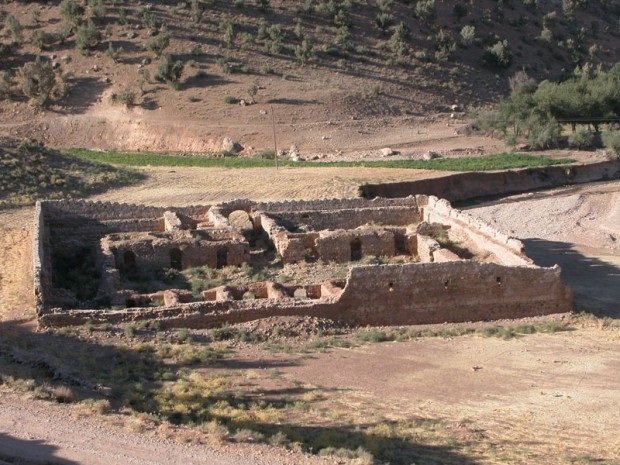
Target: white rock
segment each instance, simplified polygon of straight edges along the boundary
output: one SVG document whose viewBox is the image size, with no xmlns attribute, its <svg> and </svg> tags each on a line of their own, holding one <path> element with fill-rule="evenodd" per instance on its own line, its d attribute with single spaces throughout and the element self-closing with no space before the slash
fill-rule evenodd
<svg viewBox="0 0 620 465">
<path fill-rule="evenodd" d="M 221 150 L 225 152 L 238 153 L 242 151 L 244 149 L 242 145 L 237 141 L 231 138 L 227 137 L 225 137 L 222 142 Z"/>
<path fill-rule="evenodd" d="M 441 158 L 441 156 L 439 153 L 432 151 L 428 151 L 422 156 L 423 160 L 431 160 L 439 158 Z"/>
<path fill-rule="evenodd" d="M 387 147 L 382 149 L 381 148 L 380 152 L 382 156 L 391 156 L 395 154 L 394 150 L 390 148 Z"/>
</svg>

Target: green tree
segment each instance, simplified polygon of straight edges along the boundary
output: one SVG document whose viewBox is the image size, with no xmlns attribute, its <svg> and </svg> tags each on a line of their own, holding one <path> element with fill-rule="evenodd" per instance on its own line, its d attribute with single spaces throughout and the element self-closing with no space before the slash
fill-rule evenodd
<svg viewBox="0 0 620 465">
<path fill-rule="evenodd" d="M 50 62 L 38 56 L 33 62 L 27 63 L 18 71 L 18 82 L 25 96 L 29 98 L 36 106 L 45 106 L 49 101 L 56 86 L 56 76 Z"/>
</svg>

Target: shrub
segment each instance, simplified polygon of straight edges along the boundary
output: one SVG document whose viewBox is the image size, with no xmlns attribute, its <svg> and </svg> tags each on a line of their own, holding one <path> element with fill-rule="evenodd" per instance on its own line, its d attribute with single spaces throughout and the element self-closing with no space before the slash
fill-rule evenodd
<svg viewBox="0 0 620 465">
<path fill-rule="evenodd" d="M 410 31 L 408 27 L 405 23 L 401 21 L 394 29 L 394 31 L 389 41 L 388 45 L 394 55 L 398 58 L 403 58 L 408 52 L 408 47 L 407 40 L 410 35 Z"/>
<path fill-rule="evenodd" d="M 23 39 L 22 33 L 23 27 L 14 15 L 9 15 L 6 21 L 6 25 L 11 35 L 12 39 L 14 43 L 21 43 Z"/>
<path fill-rule="evenodd" d="M 79 23 L 82 15 L 84 11 L 83 7 L 73 0 L 63 0 L 60 4 L 60 8 L 61 14 L 68 22 L 75 25 Z"/>
<path fill-rule="evenodd" d="M 387 29 L 391 26 L 393 21 L 393 17 L 389 14 L 385 12 L 382 12 L 378 13 L 375 19 L 377 26 L 382 33 L 385 33 Z"/>
<path fill-rule="evenodd" d="M 394 340 L 394 336 L 383 331 L 376 329 L 369 329 L 367 330 L 360 331 L 356 334 L 356 338 L 360 341 L 365 342 L 374 342 L 374 343 L 390 341 Z"/>
<path fill-rule="evenodd" d="M 125 105 L 127 107 L 133 106 L 135 104 L 136 98 L 136 92 L 130 89 L 125 89 L 119 93 L 117 97 L 118 101 Z"/>
<path fill-rule="evenodd" d="M 456 48 L 456 43 L 453 39 L 448 31 L 443 29 L 440 29 L 435 38 L 436 42 L 436 46 L 437 50 L 435 55 L 438 60 L 445 60 L 449 58 Z"/>
<path fill-rule="evenodd" d="M 435 0 L 418 0 L 414 8 L 415 15 L 423 22 L 429 24 L 435 20 L 436 16 L 436 9 Z"/>
<path fill-rule="evenodd" d="M 548 120 L 544 123 L 538 124 L 533 124 L 530 130 L 530 133 L 528 137 L 528 142 L 531 148 L 537 150 L 543 150 L 558 146 L 562 131 L 561 126 L 554 120 Z"/>
<path fill-rule="evenodd" d="M 34 62 L 27 63 L 18 71 L 18 82 L 25 96 L 38 106 L 45 106 L 50 99 L 56 86 L 56 76 L 53 70 L 51 63 L 47 60 L 37 57 Z"/>
<path fill-rule="evenodd" d="M 467 47 L 473 44 L 474 40 L 475 40 L 476 30 L 475 26 L 471 25 L 464 25 L 460 32 L 461 40 L 461 44 Z"/>
<path fill-rule="evenodd" d="M 233 46 L 235 37 L 235 30 L 234 23 L 233 23 L 229 20 L 225 20 L 222 25 L 222 27 L 224 34 L 224 41 L 229 48 Z"/>
<path fill-rule="evenodd" d="M 236 97 L 228 95 L 224 97 L 224 102 L 228 104 L 238 104 L 240 101 L 240 99 Z"/>
<path fill-rule="evenodd" d="M 308 38 L 303 38 L 301 44 L 295 45 L 295 54 L 296 58 L 300 60 L 302 66 L 305 66 L 310 59 L 314 56 L 314 50 L 312 45 Z"/>
<path fill-rule="evenodd" d="M 204 13 L 204 10 L 200 2 L 200 0 L 192 0 L 191 2 L 190 9 L 190 13 L 192 21 L 196 24 L 200 23 Z"/>
<path fill-rule="evenodd" d="M 170 55 L 165 55 L 161 58 L 155 78 L 159 81 L 168 83 L 173 89 L 178 89 L 179 85 L 178 84 L 183 72 L 184 66 L 183 62 L 179 60 L 175 61 L 173 59 Z"/>
<path fill-rule="evenodd" d="M 13 83 L 11 76 L 8 72 L 0 72 L 0 98 L 6 97 L 10 95 Z"/>
<path fill-rule="evenodd" d="M 587 149 L 592 147 L 594 140 L 594 136 L 591 132 L 584 128 L 580 128 L 575 132 L 570 135 L 568 140 L 571 147 L 583 150 Z"/>
<path fill-rule="evenodd" d="M 503 69 L 508 68 L 512 61 L 512 55 L 509 49 L 509 45 L 507 40 L 500 40 L 493 45 L 487 48 L 483 56 L 483 61 L 494 68 Z"/>
<path fill-rule="evenodd" d="M 58 34 L 54 33 L 50 33 L 40 30 L 38 30 L 33 33 L 32 38 L 33 42 L 41 52 L 46 49 L 59 42 L 60 42 L 60 38 Z"/>
<path fill-rule="evenodd" d="M 106 8 L 104 3 L 103 0 L 89 0 L 89 6 L 92 17 L 96 18 L 100 18 L 106 15 Z"/>
<path fill-rule="evenodd" d="M 603 134 L 603 142 L 605 147 L 611 151 L 612 157 L 616 159 L 620 158 L 620 131 L 611 131 Z"/>
<path fill-rule="evenodd" d="M 156 57 L 160 57 L 163 53 L 165 49 L 169 46 L 171 37 L 169 32 L 166 31 L 152 38 L 146 42 L 144 46 L 146 50 L 154 53 Z"/>
<path fill-rule="evenodd" d="M 117 62 L 120 57 L 120 55 L 123 51 L 123 48 L 119 46 L 119 47 L 115 48 L 112 43 L 113 42 L 109 42 L 108 49 L 105 54 L 115 62 Z"/>
<path fill-rule="evenodd" d="M 0 60 L 6 60 L 10 57 L 11 53 L 11 46 L 8 44 L 0 43 Z"/>
<path fill-rule="evenodd" d="M 124 6 L 120 6 L 117 11 L 118 16 L 117 23 L 120 25 L 125 25 L 128 23 L 127 16 L 127 10 Z"/>
<path fill-rule="evenodd" d="M 453 13 L 459 20 L 467 15 L 469 11 L 467 5 L 459 2 L 454 4 L 453 9 Z"/>
<path fill-rule="evenodd" d="M 90 21 L 88 24 L 78 27 L 75 37 L 75 43 L 76 47 L 80 52 L 84 54 L 89 50 L 96 47 L 100 42 L 101 38 L 101 34 L 94 24 Z"/>
</svg>

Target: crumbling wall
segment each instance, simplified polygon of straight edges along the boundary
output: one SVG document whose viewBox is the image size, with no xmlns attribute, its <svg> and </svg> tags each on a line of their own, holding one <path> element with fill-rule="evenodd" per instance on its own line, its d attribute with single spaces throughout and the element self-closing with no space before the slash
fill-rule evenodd
<svg viewBox="0 0 620 465">
<path fill-rule="evenodd" d="M 327 262 L 331 261 L 339 263 L 344 263 L 353 260 L 357 260 L 364 256 L 391 257 L 396 254 L 395 237 L 392 232 L 380 228 L 372 227 L 364 227 L 352 230 L 321 231 L 316 241 L 316 249 L 318 257 L 322 260 Z M 352 250 L 354 241 L 358 241 L 360 255 L 358 258 L 352 257 L 353 252 Z"/>
<path fill-rule="evenodd" d="M 285 227 L 289 225 L 293 227 L 297 225 L 307 225 L 308 229 L 315 231 L 341 229 L 353 229 L 366 224 L 403 226 L 418 222 L 422 219 L 417 206 L 387 206 L 380 208 L 369 208 L 343 209 L 327 211 L 305 211 L 279 212 L 274 218 L 279 224 Z"/>
<path fill-rule="evenodd" d="M 140 239 L 131 239 L 111 242 L 107 247 L 113 250 L 117 265 L 128 265 L 124 262 L 127 252 L 131 253 L 132 265 L 139 269 L 148 269 L 157 270 L 167 268 L 187 268 L 203 266 L 208 266 L 212 268 L 220 268 L 224 266 L 237 266 L 249 261 L 250 255 L 248 242 L 228 241 L 220 241 L 214 242 L 189 238 L 170 239 L 166 238 L 155 238 L 151 236 L 147 236 Z"/>
<path fill-rule="evenodd" d="M 297 300 L 289 299 L 218 300 L 210 302 L 197 302 L 157 308 L 131 308 L 123 310 L 97 310 L 49 311 L 39 317 L 42 326 L 61 326 L 73 324 L 132 321 L 157 318 L 163 327 L 182 327 L 205 328 L 227 323 L 231 324 L 274 316 L 312 316 L 330 318 L 354 325 L 401 325 L 490 320 L 506 318 L 516 318 L 572 311 L 572 293 L 561 283 L 559 267 L 541 268 L 532 266 L 510 267 L 489 263 L 477 263 L 470 260 L 445 263 L 431 263 L 353 267 L 350 271 L 344 290 L 316 299 Z"/>
<path fill-rule="evenodd" d="M 37 205 L 35 217 L 35 290 L 40 324 L 44 326 L 60 326 L 68 324 L 129 321 L 156 318 L 165 326 L 206 327 L 281 315 L 306 315 L 330 318 L 361 325 L 417 324 L 513 318 L 570 311 L 572 299 L 570 292 L 561 282 L 559 268 L 542 268 L 531 265 L 520 242 L 432 196 L 420 195 L 403 199 L 350 199 L 303 202 L 259 204 L 245 200 L 227 203 L 219 207 L 158 208 L 82 202 L 46 202 Z M 50 281 L 48 240 L 57 248 L 74 241 L 100 240 L 106 234 L 155 228 L 158 232 L 165 229 L 164 213 L 167 210 L 222 229 L 224 236 L 231 231 L 226 215 L 235 210 L 249 211 L 256 227 L 260 226 L 276 247 L 292 260 L 311 251 L 326 259 L 332 253 L 334 261 L 349 261 L 352 257 L 354 240 L 358 238 L 360 255 L 394 255 L 399 246 L 431 263 L 353 267 L 344 286 L 326 283 L 298 288 L 276 283 L 258 283 L 244 287 L 226 287 L 203 294 L 204 302 L 188 302 L 188 293 L 172 291 L 147 297 L 136 294 L 134 304 L 164 300 L 165 305 L 155 308 L 136 307 L 123 310 L 52 310 L 45 303 Z M 217 250 L 224 243 L 238 252 L 238 257 L 249 258 L 248 243 L 235 240 L 213 243 L 193 236 L 203 234 L 202 230 L 181 231 L 176 224 L 172 233 L 154 233 L 155 240 L 146 241 L 136 248 L 128 243 L 127 249 L 136 252 L 136 267 L 141 265 L 139 257 L 152 255 L 152 267 L 169 267 L 172 247 L 183 249 L 183 267 L 201 265 L 218 266 Z M 440 223 L 451 229 L 467 235 L 470 240 L 501 258 L 501 264 L 461 260 L 449 251 L 433 245 L 433 240 L 409 227 L 411 215 L 430 223 Z M 370 212 L 386 219 L 388 227 L 367 227 L 329 232 L 290 233 L 272 218 L 258 209 L 261 205 L 296 220 L 309 212 L 336 222 L 337 215 L 352 212 L 347 224 L 351 225 Z M 115 270 L 125 249 L 119 244 L 113 246 L 102 244 L 100 260 L 104 270 Z M 102 281 L 102 289 L 118 289 L 118 274 L 112 273 Z M 240 300 L 239 293 L 252 291 L 258 299 Z M 166 234 L 192 236 L 182 240 L 161 239 Z M 229 250 L 226 264 L 241 264 L 232 258 Z M 126 292 L 117 290 L 117 298 L 132 297 Z M 337 209 L 328 213 L 312 211 L 319 208 Z M 284 213 L 289 206 L 292 213 Z"/>
<path fill-rule="evenodd" d="M 34 285 L 35 307 L 37 314 L 41 314 L 44 309 L 44 304 L 48 299 L 51 288 L 51 262 L 48 249 L 49 243 L 48 235 L 44 220 L 44 216 L 41 205 L 38 201 L 35 207 L 35 215 L 33 229 L 33 271 Z"/>
<path fill-rule="evenodd" d="M 481 220 L 451 206 L 448 201 L 431 196 L 417 196 L 420 202 L 426 204 L 423 208 L 423 220 L 432 223 L 439 223 L 459 232 L 465 235 L 482 250 L 488 251 L 500 260 L 501 264 L 508 265 L 527 265 L 533 262 L 525 255 L 523 243 L 515 238 L 507 235 Z"/>
<path fill-rule="evenodd" d="M 400 182 L 362 185 L 359 189 L 360 196 L 369 199 L 377 197 L 386 198 L 401 198 L 413 195 L 431 195 L 453 202 L 488 196 L 499 196 L 535 190 L 603 180 L 620 179 L 620 161 L 606 161 L 593 163 L 488 172 L 465 172 L 427 179 Z"/>
</svg>

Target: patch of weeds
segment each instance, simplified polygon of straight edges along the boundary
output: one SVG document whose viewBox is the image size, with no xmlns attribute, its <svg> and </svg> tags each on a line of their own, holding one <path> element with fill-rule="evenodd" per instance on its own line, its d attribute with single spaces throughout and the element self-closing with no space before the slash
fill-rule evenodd
<svg viewBox="0 0 620 465">
<path fill-rule="evenodd" d="M 372 465 L 375 463 L 373 455 L 366 451 L 360 447 L 354 450 L 343 448 L 338 448 L 331 446 L 320 450 L 318 456 L 328 456 L 340 459 L 344 459 L 351 463 L 353 460 L 355 464 L 364 465 Z"/>
<path fill-rule="evenodd" d="M 365 342 L 374 343 L 392 341 L 395 339 L 394 335 L 382 330 L 374 329 L 370 329 L 357 332 L 355 336 L 358 341 Z"/>
<path fill-rule="evenodd" d="M 227 96 L 224 97 L 224 102 L 228 104 L 238 104 L 240 101 L 240 99 L 236 97 L 227 95 L 229 96 Z"/>
<path fill-rule="evenodd" d="M 307 350 L 325 350 L 331 348 L 348 348 L 353 347 L 353 343 L 349 340 L 335 337 L 331 338 L 321 338 L 308 343 L 303 347 Z"/>
<path fill-rule="evenodd" d="M 217 341 L 229 341 L 252 342 L 257 342 L 260 340 L 260 336 L 244 329 L 224 324 L 222 327 L 211 329 L 209 333 L 212 340 Z"/>
<path fill-rule="evenodd" d="M 573 159 L 560 159 L 543 156 L 519 153 L 500 153 L 492 155 L 473 157 L 444 158 L 427 161 L 423 160 L 398 160 L 321 162 L 282 160 L 278 162 L 283 166 L 306 167 L 320 168 L 353 167 L 443 170 L 448 171 L 475 171 L 496 170 L 559 165 L 573 163 Z M 256 157 L 222 157 L 198 155 L 190 156 L 186 155 L 180 156 L 150 152 L 135 152 L 97 151 L 85 149 L 65 149 L 64 152 L 83 159 L 119 165 L 140 166 L 184 166 L 240 168 L 269 167 L 273 166 L 273 161 L 268 159 Z"/>
<path fill-rule="evenodd" d="M 512 339 L 517 337 L 517 333 L 513 329 L 509 327 L 497 326 L 490 326 L 479 329 L 476 333 L 481 335 L 485 337 L 494 337 L 506 340 Z"/>
<path fill-rule="evenodd" d="M 548 320 L 541 324 L 537 328 L 539 332 L 550 333 L 554 333 L 568 330 L 567 325 L 562 322 L 555 320 Z"/>
<path fill-rule="evenodd" d="M 260 432 L 245 428 L 236 431 L 234 435 L 232 436 L 235 441 L 240 442 L 262 442 L 266 437 Z"/>
<path fill-rule="evenodd" d="M 176 339 L 180 342 L 182 343 L 190 341 L 190 333 L 188 329 L 186 328 L 182 328 L 177 332 Z"/>
<path fill-rule="evenodd" d="M 136 335 L 136 330 L 135 326 L 130 324 L 130 325 L 125 326 L 124 331 L 125 336 L 130 339 L 134 338 Z"/>
</svg>

